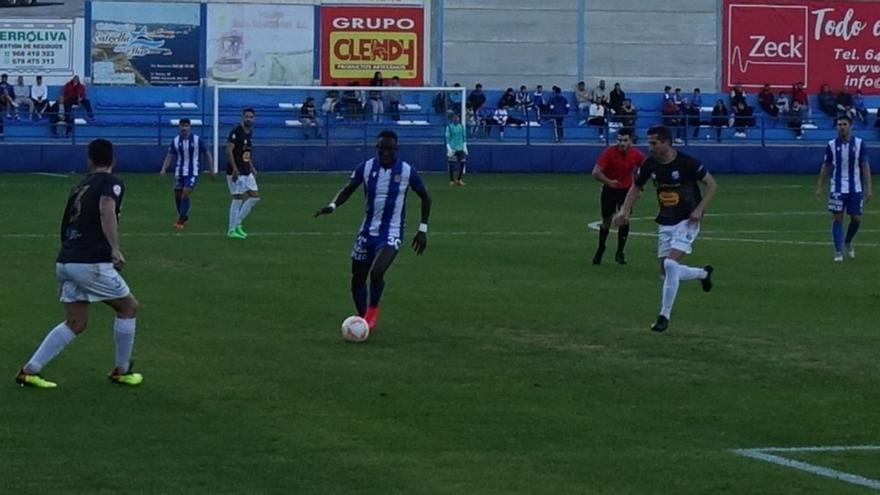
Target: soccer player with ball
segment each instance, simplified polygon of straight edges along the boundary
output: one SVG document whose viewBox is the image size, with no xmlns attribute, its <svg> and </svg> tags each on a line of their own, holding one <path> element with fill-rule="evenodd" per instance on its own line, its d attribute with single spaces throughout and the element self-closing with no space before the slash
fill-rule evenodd
<svg viewBox="0 0 880 495">
<path fill-rule="evenodd" d="M 421 222 L 411 245 L 420 256 L 427 247 L 428 223 L 432 201 L 422 180 L 413 166 L 397 157 L 398 139 L 395 131 L 385 130 L 379 134 L 376 147 L 377 157 L 368 159 L 354 170 L 347 184 L 328 205 L 321 208 L 315 213 L 315 217 L 330 214 L 347 201 L 356 190 L 362 186 L 365 194 L 365 217 L 362 223 L 352 251 L 351 284 L 352 295 L 358 316 L 365 319 L 371 331 L 375 329 L 379 314 L 379 303 L 385 286 L 384 275 L 397 256 L 404 235 L 407 190 L 412 189 L 421 199 Z M 370 280 L 368 292 L 367 283 L 368 276 Z"/>
</svg>

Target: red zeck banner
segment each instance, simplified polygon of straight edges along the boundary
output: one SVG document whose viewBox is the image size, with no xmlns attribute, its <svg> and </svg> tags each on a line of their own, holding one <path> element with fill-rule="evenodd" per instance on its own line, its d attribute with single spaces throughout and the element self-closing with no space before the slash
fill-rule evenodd
<svg viewBox="0 0 880 495">
<path fill-rule="evenodd" d="M 796 0 L 765 2 L 754 0 L 724 0 L 723 17 L 723 85 L 726 90 L 738 83 L 747 88 L 759 88 L 768 83 L 775 88 L 790 88 L 795 82 L 803 82 L 808 92 L 817 93 L 822 84 L 829 84 L 834 92 L 846 89 L 853 93 L 858 89 L 867 94 L 880 94 L 880 3 L 849 1 L 816 1 Z"/>
</svg>

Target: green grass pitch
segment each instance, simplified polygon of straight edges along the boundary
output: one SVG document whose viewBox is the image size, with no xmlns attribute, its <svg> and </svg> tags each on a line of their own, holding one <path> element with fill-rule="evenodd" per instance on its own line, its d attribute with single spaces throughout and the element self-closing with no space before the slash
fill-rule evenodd
<svg viewBox="0 0 880 495">
<path fill-rule="evenodd" d="M 359 194 L 329 217 L 311 218 L 346 181 L 343 175 L 266 175 L 259 176 L 263 199 L 246 223 L 249 240 L 229 241 L 224 235 L 228 204 L 225 182 L 203 178 L 194 196 L 189 228 L 176 234 L 170 182 L 157 176 L 123 175 L 127 188 L 121 225 L 122 245 L 129 264 L 123 273 L 141 303 L 135 356 L 146 383 L 139 389 L 115 388 L 104 378 L 114 360 L 110 310 L 93 306 L 89 329 L 43 371 L 60 386 L 50 391 L 17 388 L 13 374 L 63 315 L 53 275 L 60 215 L 75 178 L 22 175 L 0 176 L 3 276 L 0 288 L 0 399 L 0 493 L 417 494 L 863 494 L 868 489 L 736 456 L 730 448 L 880 444 L 877 351 L 880 292 L 880 224 L 874 204 L 868 205 L 855 260 L 832 264 L 829 215 L 813 196 L 814 176 L 719 176 L 719 191 L 688 264 L 716 266 L 714 291 L 705 295 L 695 282 L 683 283 L 668 333 L 659 336 L 647 330 L 660 306 L 652 188 L 636 207 L 626 267 L 613 264 L 614 233 L 603 266 L 590 266 L 597 235 L 586 226 L 598 217 L 598 184 L 586 175 L 472 175 L 464 188 L 451 188 L 441 175 L 426 176 L 434 202 L 427 254 L 417 258 L 408 246 L 418 221 L 418 198 L 411 193 L 406 244 L 387 277 L 380 328 L 365 345 L 341 341 L 338 324 L 353 312 L 348 286 L 350 249 L 364 208 Z M 880 452 L 826 456 L 833 468 L 879 478 Z M 822 465 L 822 455 L 801 457 Z"/>
</svg>

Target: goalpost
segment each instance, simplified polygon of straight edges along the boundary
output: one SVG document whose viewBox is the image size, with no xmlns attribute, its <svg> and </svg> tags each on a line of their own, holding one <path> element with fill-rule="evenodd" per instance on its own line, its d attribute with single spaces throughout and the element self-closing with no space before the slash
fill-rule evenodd
<svg viewBox="0 0 880 495">
<path fill-rule="evenodd" d="M 353 119 L 398 130 L 402 140 L 407 139 L 407 133 L 429 130 L 445 124 L 452 113 L 458 114 L 467 136 L 466 87 L 348 86 L 284 86 L 262 85 L 214 85 L 213 90 L 213 107 L 212 112 L 214 171 L 218 173 L 221 160 L 221 142 L 226 142 L 223 138 L 224 127 L 233 127 L 243 108 L 253 107 L 257 113 L 257 128 L 264 127 L 266 120 L 277 136 L 285 136 L 285 143 L 299 132 L 301 137 L 313 127 L 319 131 L 322 125 L 335 126 L 350 125 Z M 301 108 L 307 97 L 313 97 L 319 124 L 301 119 L 300 114 Z M 444 94 L 442 111 L 438 112 L 436 98 L 438 94 Z M 336 102 L 327 102 L 333 94 L 337 95 Z M 263 142 L 274 139 L 269 136 L 259 139 Z M 381 107 L 375 103 L 376 99 L 381 100 Z M 269 115 L 268 119 L 261 119 L 261 115 Z M 376 92 L 381 96 L 375 99 Z"/>
</svg>

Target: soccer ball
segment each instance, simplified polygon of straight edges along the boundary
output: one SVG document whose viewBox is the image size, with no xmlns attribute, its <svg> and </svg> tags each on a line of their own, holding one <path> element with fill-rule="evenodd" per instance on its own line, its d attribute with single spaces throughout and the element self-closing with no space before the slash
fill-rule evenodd
<svg viewBox="0 0 880 495">
<path fill-rule="evenodd" d="M 362 342 L 366 341 L 370 333 L 369 327 L 366 320 L 359 316 L 350 316 L 344 320 L 341 327 L 341 331 L 343 339 L 350 342 Z"/>
</svg>

